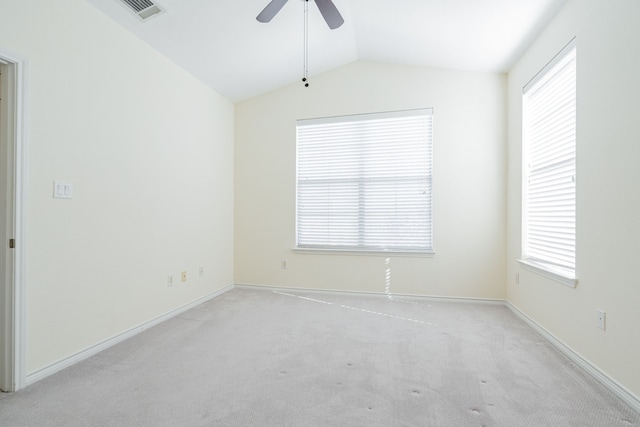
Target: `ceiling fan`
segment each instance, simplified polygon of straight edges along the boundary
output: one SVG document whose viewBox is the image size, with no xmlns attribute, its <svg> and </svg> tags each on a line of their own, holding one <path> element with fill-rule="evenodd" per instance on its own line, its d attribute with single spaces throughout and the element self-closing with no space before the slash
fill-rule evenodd
<svg viewBox="0 0 640 427">
<path fill-rule="evenodd" d="M 330 29 L 335 29 L 341 26 L 344 22 L 344 20 L 336 7 L 332 1 L 333 0 L 314 0 L 317 6 Z M 270 22 L 273 18 L 282 8 L 286 4 L 288 0 L 271 0 L 271 1 L 256 18 L 260 22 L 265 23 Z M 301 0 L 305 2 L 310 0 Z"/>
</svg>

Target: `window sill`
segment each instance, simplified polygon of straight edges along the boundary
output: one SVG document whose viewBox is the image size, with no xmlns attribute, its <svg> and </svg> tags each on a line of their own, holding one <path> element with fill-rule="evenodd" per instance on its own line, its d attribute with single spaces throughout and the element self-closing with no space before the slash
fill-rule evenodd
<svg viewBox="0 0 640 427">
<path fill-rule="evenodd" d="M 435 256 L 435 252 L 422 252 L 400 251 L 378 251 L 356 250 L 325 249 L 306 248 L 292 248 L 293 253 L 323 255 L 337 255 L 360 256 L 382 256 L 405 257 L 427 258 L 431 258 Z"/>
<path fill-rule="evenodd" d="M 577 286 L 578 280 L 577 278 L 567 275 L 555 270 L 544 264 L 530 260 L 525 260 L 519 259 L 518 261 L 523 268 L 570 287 L 574 288 Z"/>
</svg>

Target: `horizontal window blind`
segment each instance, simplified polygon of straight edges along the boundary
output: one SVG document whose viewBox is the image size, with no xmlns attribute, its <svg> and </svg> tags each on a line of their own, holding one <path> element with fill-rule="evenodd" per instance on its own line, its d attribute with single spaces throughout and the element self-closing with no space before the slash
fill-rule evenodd
<svg viewBox="0 0 640 427">
<path fill-rule="evenodd" d="M 549 269 L 570 277 L 575 277 L 576 199 L 576 47 L 572 42 L 525 88 L 523 96 L 524 110 L 525 171 L 523 256 L 527 260 L 541 264 Z"/>
<path fill-rule="evenodd" d="M 331 118 L 300 120 L 297 125 L 297 248 L 372 251 L 403 251 L 432 252 L 432 109 L 370 114 Z"/>
</svg>

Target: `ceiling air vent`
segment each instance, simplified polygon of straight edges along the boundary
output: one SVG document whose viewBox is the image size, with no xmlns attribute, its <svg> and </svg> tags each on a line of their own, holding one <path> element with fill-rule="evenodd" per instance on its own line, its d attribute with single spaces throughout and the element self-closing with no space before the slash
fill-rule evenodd
<svg viewBox="0 0 640 427">
<path fill-rule="evenodd" d="M 134 14 L 144 21 L 163 12 L 163 10 L 156 4 L 150 0 L 121 0 Z"/>
</svg>

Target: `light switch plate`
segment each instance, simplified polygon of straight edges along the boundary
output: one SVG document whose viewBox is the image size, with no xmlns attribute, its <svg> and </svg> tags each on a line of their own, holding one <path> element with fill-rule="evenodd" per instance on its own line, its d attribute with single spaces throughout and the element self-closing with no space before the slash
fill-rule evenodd
<svg viewBox="0 0 640 427">
<path fill-rule="evenodd" d="M 54 188 L 53 197 L 56 198 L 68 199 L 72 199 L 73 193 L 73 188 L 70 182 L 54 181 Z"/>
</svg>

